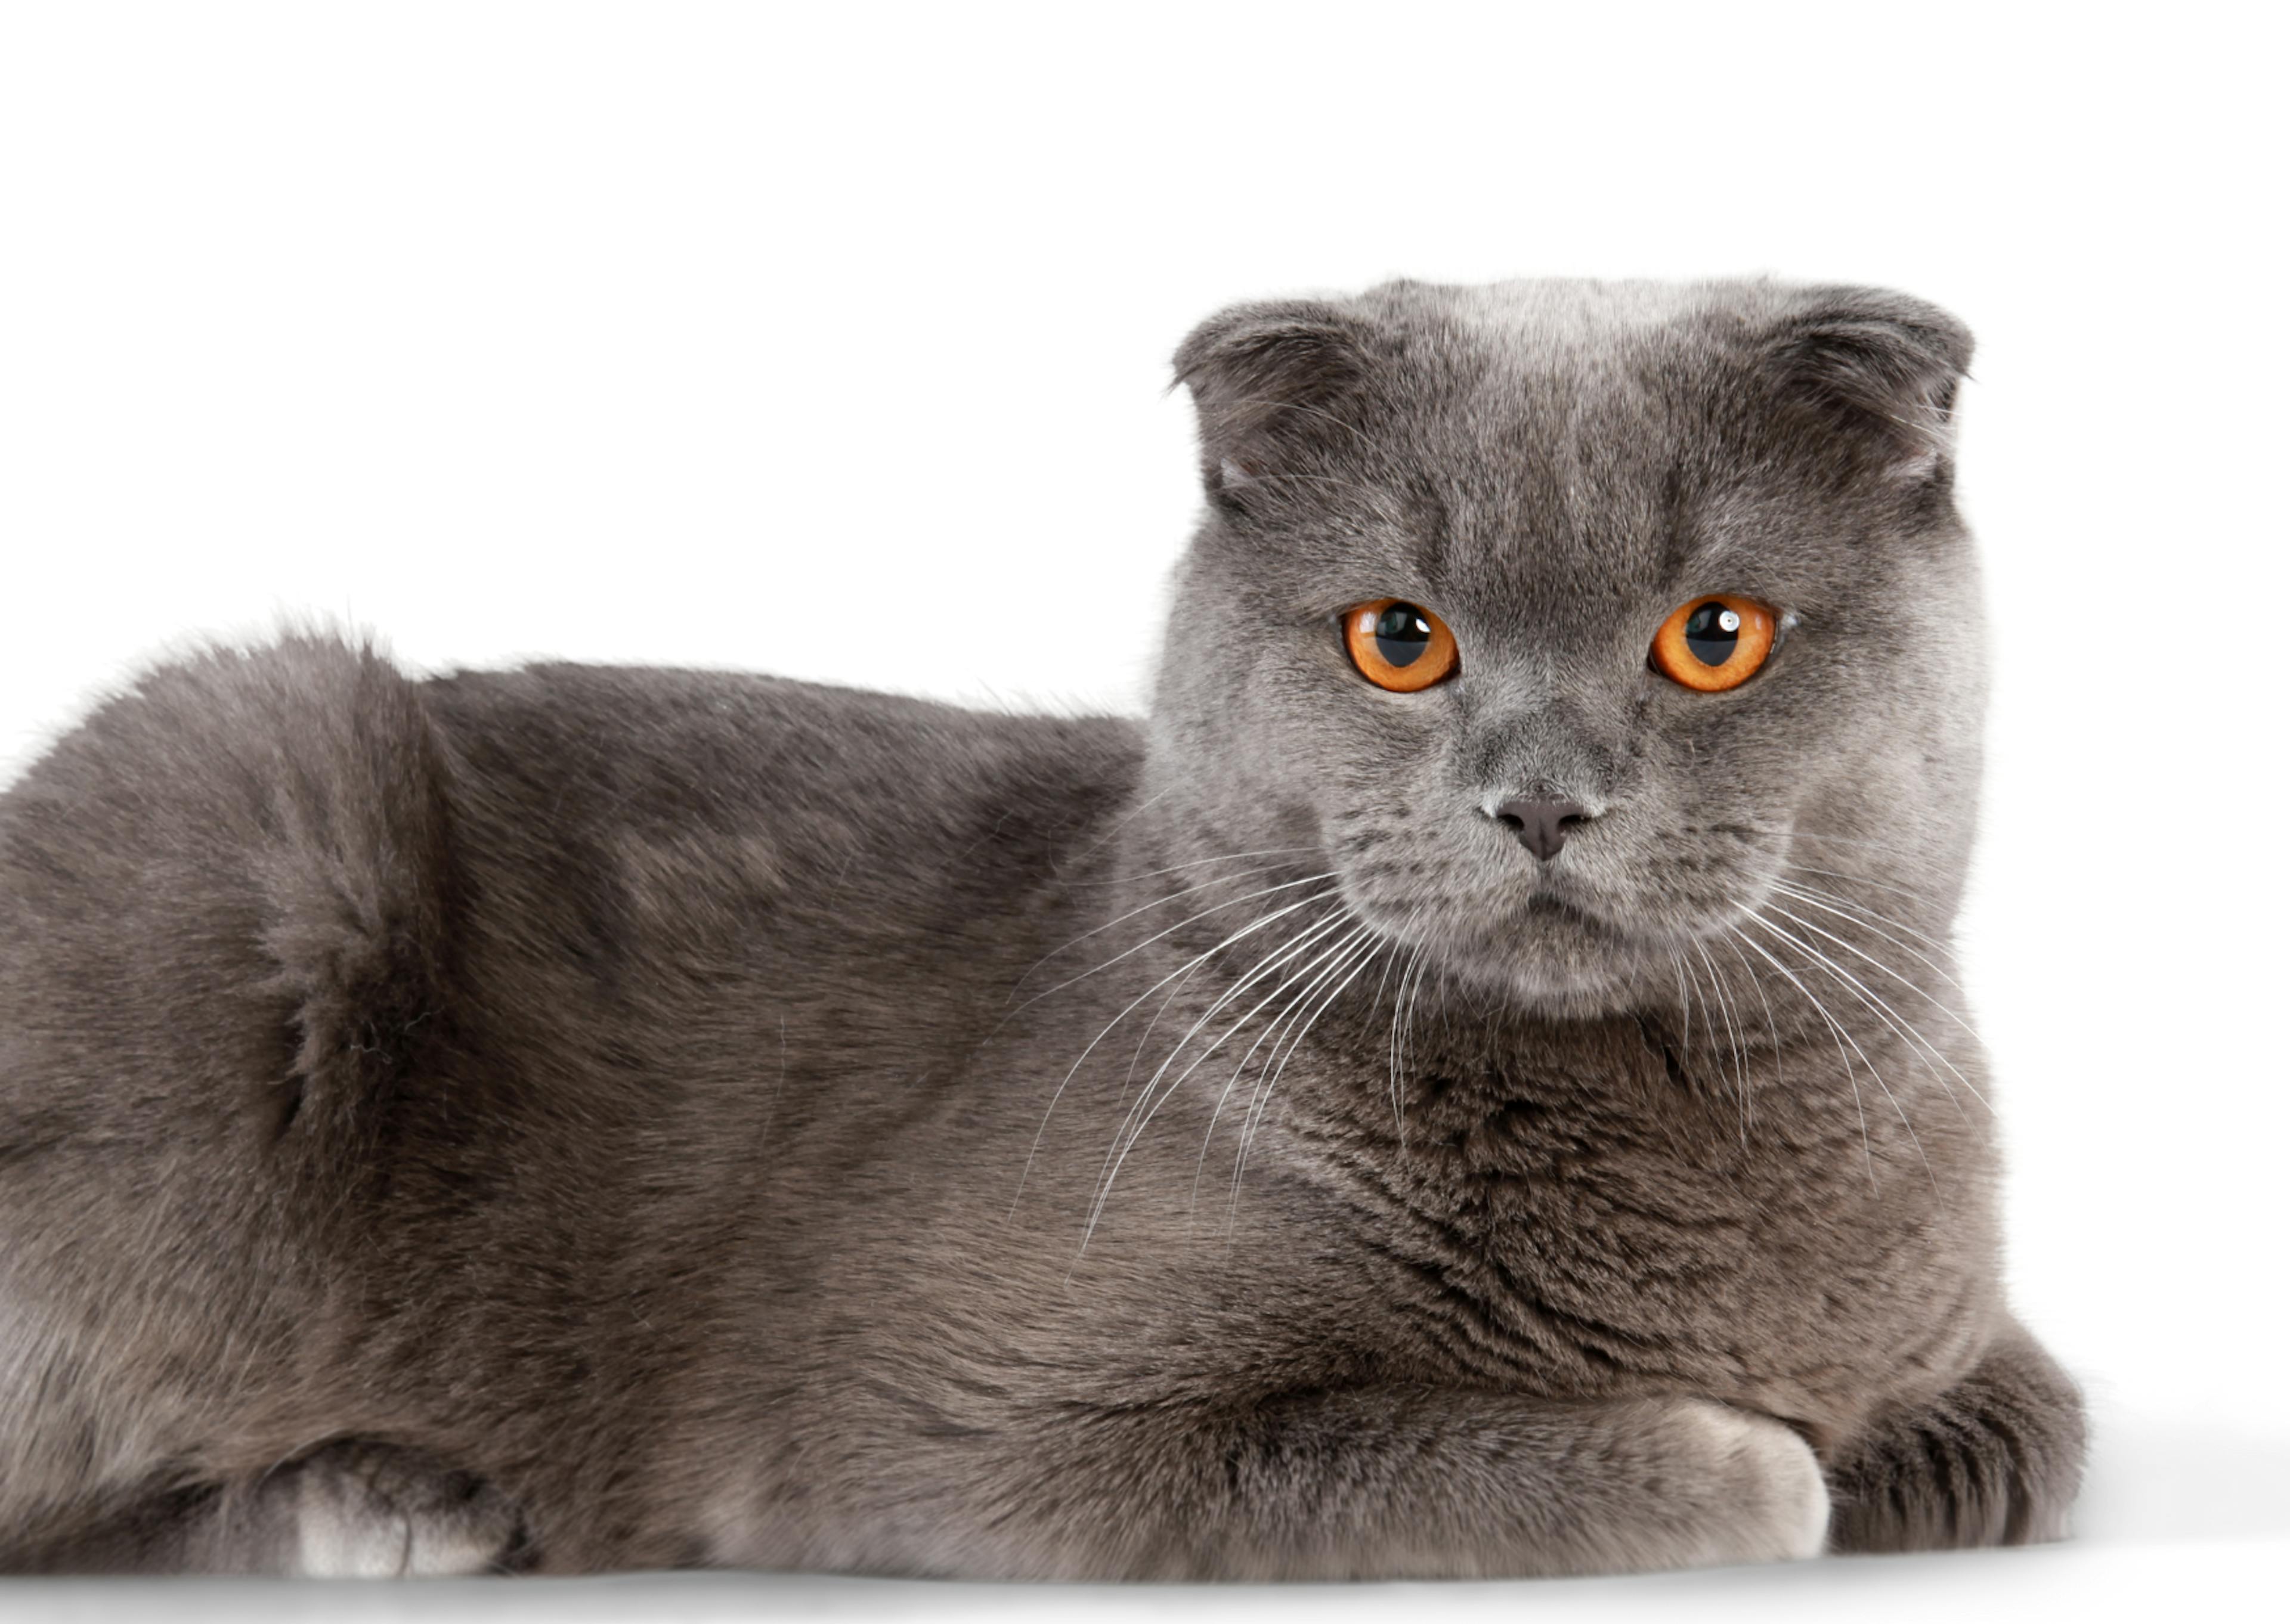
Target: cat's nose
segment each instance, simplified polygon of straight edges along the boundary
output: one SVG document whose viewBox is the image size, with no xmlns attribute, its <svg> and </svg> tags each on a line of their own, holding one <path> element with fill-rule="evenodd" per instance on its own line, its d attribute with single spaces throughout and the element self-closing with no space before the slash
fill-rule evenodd
<svg viewBox="0 0 2290 1624">
<path fill-rule="evenodd" d="M 1547 861 L 1557 856 L 1572 830 L 1589 820 L 1588 809 L 1573 800 L 1522 797 L 1503 801 L 1489 815 L 1512 831 L 1524 845 L 1540 860 Z"/>
</svg>

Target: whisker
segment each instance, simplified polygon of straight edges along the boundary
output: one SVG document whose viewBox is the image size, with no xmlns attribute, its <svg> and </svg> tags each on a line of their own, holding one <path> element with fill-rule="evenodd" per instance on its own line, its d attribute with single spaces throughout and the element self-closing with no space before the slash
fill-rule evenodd
<svg viewBox="0 0 2290 1624">
<path fill-rule="evenodd" d="M 1698 939 L 1692 944 L 1711 975 L 1713 993 L 1725 1022 L 1735 1064 L 1734 1080 L 1737 1094 L 1737 1108 L 1741 1113 L 1741 1134 L 1745 1148 L 1747 1145 L 1746 1102 L 1748 1092 L 1746 1060 L 1719 970 Z"/>
<path fill-rule="evenodd" d="M 1371 1008 L 1381 1003 L 1384 994 L 1390 983 L 1391 973 L 1399 962 L 1399 956 L 1396 952 L 1385 958 L 1383 971 L 1371 1003 Z M 1397 1075 L 1395 1062 L 1390 1074 L 1390 1094 L 1395 1115 L 1395 1134 L 1404 1141 L 1404 1119 L 1401 1116 Z M 1397 1001 L 1394 997 L 1394 1029 L 1396 1033 Z M 1388 1056 L 1396 1062 L 1396 1055 L 1391 1055 L 1388 1044 Z"/>
<path fill-rule="evenodd" d="M 1316 972 L 1300 979 L 1293 996 L 1248 1052 L 1252 1055 L 1269 1040 L 1271 1046 L 1259 1072 L 1257 1084 L 1252 1087 L 1249 1109 L 1244 1116 L 1241 1142 L 1245 1146 L 1248 1124 L 1253 1120 L 1256 1100 L 1262 1085 L 1279 1060 L 1285 1040 L 1284 1028 L 1291 1028 L 1314 995 L 1341 972 L 1341 964 L 1326 962 L 1338 956 L 1333 953 L 1316 962 Z M 1249 1056 L 1245 1056 L 1228 1088 L 1245 1073 Z M 1220 1112 L 1224 1102 L 1221 1096 Z"/>
<path fill-rule="evenodd" d="M 1333 870 L 1256 891 L 1213 906 L 1146 938 L 1110 959 L 1029 997 L 1009 1014 L 1013 1015 L 1035 1003 L 1097 974 L 1167 936 L 1216 912 L 1286 890 L 1337 877 Z"/>
<path fill-rule="evenodd" d="M 1878 880 L 1865 876 L 1798 863 L 1789 862 L 1780 866 L 1791 870 L 1851 881 L 1920 901 L 1924 900 L 1924 893 L 1910 887 Z M 1947 944 L 1934 941 L 1935 946 L 1945 948 Z"/>
<path fill-rule="evenodd" d="M 1405 1057 L 1405 1037 L 1402 1017 L 1410 994 L 1411 983 L 1416 979 L 1427 946 L 1419 940 L 1410 950 L 1393 1003 L 1390 1054 L 1390 1081 L 1398 1148 L 1403 1156 L 1406 1149 L 1406 1134 L 1402 1075 Z"/>
<path fill-rule="evenodd" d="M 1202 1149 L 1197 1161 L 1189 1207 L 1197 1209 L 1199 1186 L 1218 1122 L 1239 1079 L 1259 1050 L 1278 1031 L 1291 1012 L 1309 994 L 1310 987 L 1300 987 L 1317 967 L 1332 960 L 1366 929 L 1350 933 L 1277 987 L 1272 994 L 1254 1006 L 1232 1029 L 1237 1031 L 1277 998 L 1294 990 L 1291 1004 L 1261 1032 L 1245 1052 L 1218 1097 L 1205 1133 Z"/>
<path fill-rule="evenodd" d="M 1424 986 L 1437 969 L 1436 960 L 1429 955 L 1429 943 L 1420 946 L 1417 956 L 1418 964 L 1402 1025 L 1400 1063 L 1403 1072 L 1408 1072 L 1413 1050 L 1413 1031 Z"/>
<path fill-rule="evenodd" d="M 1692 1000 L 1686 979 L 1686 970 L 1682 955 L 1673 949 L 1670 954 L 1678 985 L 1680 999 L 1680 1031 L 1681 1042 L 1686 1052 L 1685 1059 L 1691 1060 Z"/>
<path fill-rule="evenodd" d="M 1882 927 L 1889 924 L 1946 953 L 1948 946 L 1875 911 L 1820 889 L 1790 882 L 1775 881 L 1773 887 L 1779 892 L 1874 932 L 1930 968 L 1945 981 L 1963 990 L 1962 984 L 1943 967 Z"/>
<path fill-rule="evenodd" d="M 1769 1037 L 1774 1059 L 1774 1080 L 1777 1086 L 1786 1087 L 1786 1078 L 1782 1069 L 1782 1050 L 1770 1001 L 1763 990 L 1762 980 L 1737 942 L 1728 941 L 1727 945 L 1742 964 L 1754 988 L 1758 991 L 1768 1022 Z"/>
<path fill-rule="evenodd" d="M 1766 960 L 1796 988 L 1829 1028 L 1854 1094 L 1864 1150 L 1864 1159 L 1873 1190 L 1878 1185 L 1864 1108 L 1850 1059 L 1846 1054 L 1843 1039 L 1849 1036 L 1805 983 L 1762 947 L 1729 922 L 1724 928 Z"/>
<path fill-rule="evenodd" d="M 1154 1100 L 1154 1089 L 1195 1036 L 1245 988 L 1309 947 L 1316 938 L 1340 925 L 1346 916 L 1340 912 L 1309 928 L 1298 938 L 1262 961 L 1213 1004 L 1180 1040 L 1145 1085 L 1118 1128 L 1101 1172 L 1100 1185 L 1082 1244 L 1084 1251 L 1104 1208 L 1118 1170 L 1159 1108 L 1188 1076 L 1252 1016 L 1245 1016 L 1206 1050 Z M 1341 940 L 1351 940 L 1368 927 L 1358 925 Z"/>
<path fill-rule="evenodd" d="M 1161 1020 L 1201 967 L 1197 966 L 1170 989 L 1141 1036 L 1123 1083 L 1123 1092 L 1125 1096 L 1130 1084 L 1134 1083 L 1136 1071 L 1141 1061 L 1142 1055 Z"/>
<path fill-rule="evenodd" d="M 1095 852 L 1109 842 L 1153 805 L 1174 791 L 1176 786 L 1173 785 L 1137 804 L 1102 836 L 1074 854 L 1075 858 L 1085 857 Z"/>
<path fill-rule="evenodd" d="M 1203 879 L 1128 910 L 1075 937 L 1037 959 L 1015 979 L 1005 1004 L 1013 998 L 1027 980 L 1043 965 L 1080 943 L 1134 916 L 1205 889 L 1275 870 L 1285 865 L 1271 863 L 1225 875 Z"/>
<path fill-rule="evenodd" d="M 1921 1147 L 1921 1142 L 1899 1100 L 1848 1028 L 1839 1025 L 1838 1028 L 1870 1071 L 1872 1077 L 1894 1108 L 1918 1155 L 1936 1195 L 1940 1192 L 1936 1178 Z M 1822 956 L 1759 915 L 1752 913 L 1747 918 L 1805 952 L 1822 964 L 1826 971 L 1833 976 L 1846 974 Z"/>
<path fill-rule="evenodd" d="M 1949 1018 L 1968 1035 L 1978 1040 L 1979 1035 L 1975 1028 L 1952 1008 L 1932 994 L 1926 988 L 1883 961 L 1875 957 L 1851 942 L 1812 923 L 1802 919 L 1774 904 L 1774 911 L 1843 948 L 1916 993 Z M 1929 965 L 1930 962 L 1903 946 L 1903 951 L 1908 951 Z M 1942 972 L 1939 972 L 1953 986 L 1962 987 Z M 1794 900 L 1809 902 L 1810 899 L 1798 898 L 1790 892 Z M 1862 922 L 1853 920 L 1847 922 L 1859 924 Z M 1833 914 L 1838 910 L 1827 909 Z M 1864 928 L 1875 928 L 1864 924 Z M 1811 903 L 1818 908 L 1819 903 Z"/>
<path fill-rule="evenodd" d="M 1234 1186 L 1228 1215 L 1228 1236 L 1237 1228 L 1240 1186 L 1253 1141 L 1282 1075 L 1309 1035 L 1310 1028 L 1373 958 L 1385 943 L 1372 941 L 1357 957 L 1357 962 L 1306 1019 L 1252 1102 L 1249 1120 L 1245 1124 L 1236 1163 Z"/>
<path fill-rule="evenodd" d="M 1302 908 L 1337 894 L 1339 888 L 1333 888 L 1289 905 L 1250 924 L 1147 988 L 1119 1012 L 1087 1045 L 1054 1090 L 1021 1175 L 1011 1212 L 1013 1216 L 1053 1111 L 1067 1086 L 1100 1042 L 1152 994 L 1241 939 Z"/>
<path fill-rule="evenodd" d="M 1941 1084 L 1957 1108 L 1960 1115 L 1964 1115 L 1960 1102 L 1956 1100 L 1954 1092 L 1932 1063 L 1935 1059 L 1977 1096 L 1979 1091 L 1938 1048 L 1872 990 L 1817 948 L 1766 921 L 1761 922 L 1816 961 L 1834 979 L 1842 979 L 1859 1000 L 1878 1015 L 1879 1020 L 1910 1045 L 1910 1051 Z M 1817 927 L 1808 926 L 1786 910 L 1775 908 L 1783 916 L 1823 936 L 1830 936 Z M 1850 945 L 1830 935 L 1830 940 L 1854 951 Z M 1889 971 L 1889 967 L 1878 964 L 1878 967 Z"/>
<path fill-rule="evenodd" d="M 1714 1018 L 1715 1004 L 1714 998 L 1705 996 L 1701 998 L 1704 1018 L 1704 1026 L 1709 1038 L 1709 1052 L 1714 1058 L 1717 1052 L 1717 1034 Z M 1689 962 L 1685 967 L 1691 987 L 1696 994 L 1701 994 L 1701 984 Z"/>
</svg>

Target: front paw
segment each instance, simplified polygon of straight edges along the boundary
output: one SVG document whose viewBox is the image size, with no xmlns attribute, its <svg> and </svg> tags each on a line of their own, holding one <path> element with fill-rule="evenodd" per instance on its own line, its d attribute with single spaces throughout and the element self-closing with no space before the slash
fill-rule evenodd
<svg viewBox="0 0 2290 1624">
<path fill-rule="evenodd" d="M 381 1444 L 348 1442 L 332 1444 L 307 1458 L 279 1481 L 292 1492 L 294 1554 L 291 1570 L 305 1577 L 370 1578 L 463 1575 L 498 1571 L 508 1561 L 518 1537 L 519 1519 L 514 1506 L 488 1483 L 412 1451 Z"/>
<path fill-rule="evenodd" d="M 1830 1495 L 1814 1452 L 1793 1429 L 1770 1417 L 1712 1402 L 1692 1401 L 1679 1406 L 1679 1420 L 1695 1436 L 1693 1448 L 1710 1487 L 1707 1525 L 1698 1550 L 1687 1559 L 1689 1565 L 1810 1558 L 1822 1552 L 1831 1518 Z"/>
<path fill-rule="evenodd" d="M 2042 1542 L 2066 1538 L 2068 1513 L 2080 1483 L 2085 1442 L 2083 1407 L 2077 1388 L 2041 1348 L 2015 1330 L 1966 1379 L 1937 1397 L 1880 1415 L 1870 1429 L 1842 1450 L 1829 1472 L 1835 1512 L 1830 1532 L 1835 1549 L 1859 1552 L 1894 1552 Z"/>
</svg>

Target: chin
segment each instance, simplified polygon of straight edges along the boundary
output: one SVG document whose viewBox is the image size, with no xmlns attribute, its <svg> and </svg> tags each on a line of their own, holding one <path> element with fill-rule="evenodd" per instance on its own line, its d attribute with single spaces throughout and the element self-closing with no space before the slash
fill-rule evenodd
<svg viewBox="0 0 2290 1624">
<path fill-rule="evenodd" d="M 1418 921 L 1413 930 L 1391 932 L 1407 943 L 1421 941 L 1448 980 L 1506 1002 L 1522 1013 L 1539 1017 L 1580 1019 L 1606 1016 L 1630 1005 L 1656 969 L 1667 975 L 1669 961 L 1665 951 L 1568 902 L 1540 893 L 1497 918 L 1441 923 Z"/>
</svg>

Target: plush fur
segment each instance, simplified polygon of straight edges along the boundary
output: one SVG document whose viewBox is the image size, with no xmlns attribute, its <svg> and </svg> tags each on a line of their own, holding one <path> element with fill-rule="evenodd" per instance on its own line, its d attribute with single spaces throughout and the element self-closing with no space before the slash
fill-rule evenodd
<svg viewBox="0 0 2290 1624">
<path fill-rule="evenodd" d="M 0 1565 L 17 1570 L 418 1572 L 741 1564 L 992 1578 L 1535 1574 L 2054 1538 L 2082 1460 L 2076 1392 L 2009 1314 L 1998 1281 L 1993 1092 L 1948 947 L 1974 824 L 1983 675 L 1974 560 L 1950 498 L 1950 411 L 1971 340 L 1950 316 L 1894 293 L 1756 284 L 1424 285 L 1237 308 L 1205 324 L 1176 356 L 1200 411 L 1207 514 L 1181 569 L 1149 721 L 1009 716 L 738 674 L 552 666 L 414 681 L 361 646 L 316 635 L 165 665 L 98 710 L 0 798 Z M 1728 693 L 1690 692 L 1648 668 L 1651 635 L 1675 606 L 1711 590 L 1760 597 L 1788 617 L 1766 668 Z M 1412 695 L 1372 687 L 1348 663 L 1337 616 L 1381 596 L 1431 607 L 1462 650 L 1456 679 Z M 1504 796 L 1541 792 L 1586 809 L 1558 855 L 1539 862 L 1491 813 Z"/>
</svg>

